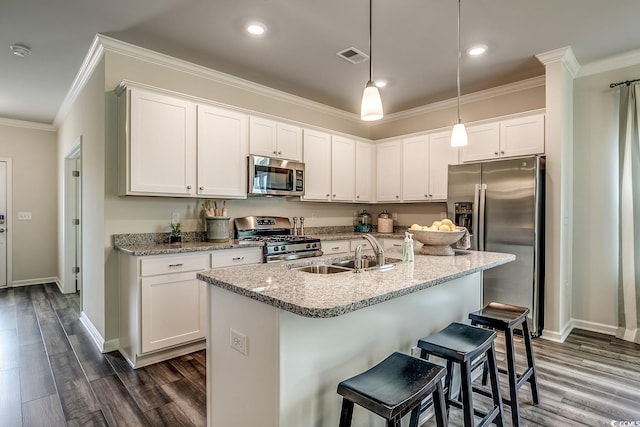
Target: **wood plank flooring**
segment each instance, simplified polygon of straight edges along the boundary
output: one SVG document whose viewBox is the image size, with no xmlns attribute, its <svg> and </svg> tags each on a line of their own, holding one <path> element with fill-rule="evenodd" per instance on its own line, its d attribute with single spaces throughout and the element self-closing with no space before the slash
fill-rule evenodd
<svg viewBox="0 0 640 427">
<path fill-rule="evenodd" d="M 54 284 L 0 289 L 0 427 L 63 426 L 206 426 L 206 354 L 202 351 L 135 370 L 131 369 L 118 352 L 100 354 L 79 320 L 79 295 L 62 295 Z M 524 426 L 605 426 L 618 425 L 640 425 L 640 346 L 597 333 L 575 330 L 563 344 L 537 339 L 533 341 L 538 374 L 540 405 L 532 406 L 528 385 L 521 389 L 521 414 Z M 451 409 L 450 426 L 462 426 L 460 411 Z M 498 363 L 504 366 L 503 342 L 499 337 L 497 344 Z M 526 362 L 520 341 L 517 348 L 518 364 L 522 370 Z M 485 398 L 476 398 L 479 407 L 489 405 Z M 511 426 L 509 411 L 506 407 L 505 425 Z M 501 377 L 504 394 L 506 381 Z M 436 425 L 432 419 L 425 426 Z"/>
<path fill-rule="evenodd" d="M 67 426 L 206 426 L 206 363 L 204 350 L 133 371 L 118 352 L 101 354 L 79 320 L 79 294 L 62 295 L 54 284 L 0 289 L 0 427 Z"/>
</svg>

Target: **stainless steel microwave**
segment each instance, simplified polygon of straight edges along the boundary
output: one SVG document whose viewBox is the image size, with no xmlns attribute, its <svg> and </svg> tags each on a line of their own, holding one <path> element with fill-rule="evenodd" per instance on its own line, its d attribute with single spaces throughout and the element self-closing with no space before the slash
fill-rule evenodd
<svg viewBox="0 0 640 427">
<path fill-rule="evenodd" d="M 250 155 L 248 159 L 249 168 L 248 173 L 248 195 L 295 196 L 300 196 L 304 195 L 304 163 L 288 160 Z"/>
</svg>

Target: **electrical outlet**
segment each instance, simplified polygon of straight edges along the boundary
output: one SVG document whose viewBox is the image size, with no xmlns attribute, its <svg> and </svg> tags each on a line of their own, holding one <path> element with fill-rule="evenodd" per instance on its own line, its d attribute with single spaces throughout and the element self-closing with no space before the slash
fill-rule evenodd
<svg viewBox="0 0 640 427">
<path fill-rule="evenodd" d="M 172 212 L 171 215 L 171 223 L 174 224 L 179 223 L 180 221 L 180 213 L 178 212 Z"/>
<path fill-rule="evenodd" d="M 241 353 L 245 355 L 249 354 L 248 353 L 247 344 L 247 336 L 233 329 L 230 329 L 230 344 L 232 348 Z"/>
<path fill-rule="evenodd" d="M 421 349 L 419 347 L 415 346 L 413 346 L 410 351 L 411 355 L 411 356 L 415 357 L 420 358 L 421 353 Z"/>
</svg>

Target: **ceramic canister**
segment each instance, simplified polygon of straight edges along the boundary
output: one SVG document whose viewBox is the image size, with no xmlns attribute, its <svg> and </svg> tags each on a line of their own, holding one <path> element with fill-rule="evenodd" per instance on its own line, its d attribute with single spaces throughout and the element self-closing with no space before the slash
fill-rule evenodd
<svg viewBox="0 0 640 427">
<path fill-rule="evenodd" d="M 229 217 L 205 217 L 206 221 L 206 226 L 207 240 L 210 242 L 225 242 L 229 240 Z"/>
</svg>

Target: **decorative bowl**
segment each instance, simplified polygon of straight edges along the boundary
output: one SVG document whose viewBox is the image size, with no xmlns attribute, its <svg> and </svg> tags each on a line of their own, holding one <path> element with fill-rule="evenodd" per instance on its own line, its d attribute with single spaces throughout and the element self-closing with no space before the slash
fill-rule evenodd
<svg viewBox="0 0 640 427">
<path fill-rule="evenodd" d="M 423 244 L 423 245 L 419 253 L 427 255 L 445 255 L 450 256 L 455 254 L 451 245 L 459 241 L 464 235 L 466 230 L 461 227 L 456 227 L 456 231 L 432 231 L 408 230 L 409 233 L 413 234 L 413 239 Z"/>
</svg>

